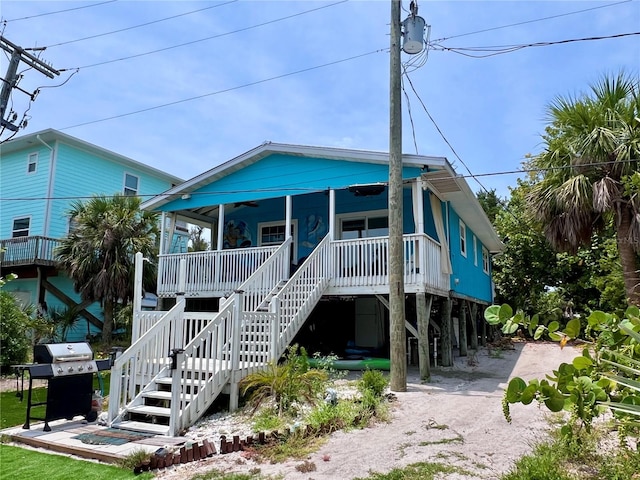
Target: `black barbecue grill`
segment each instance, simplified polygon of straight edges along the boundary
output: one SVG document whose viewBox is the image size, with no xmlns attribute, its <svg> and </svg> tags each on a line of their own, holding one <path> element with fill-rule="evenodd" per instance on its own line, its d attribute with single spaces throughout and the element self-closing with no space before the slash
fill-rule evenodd
<svg viewBox="0 0 640 480">
<path fill-rule="evenodd" d="M 94 360 L 92 350 L 88 343 L 61 343 L 59 344 L 39 344 L 34 346 L 34 363 L 16 366 L 16 372 L 22 379 L 21 397 L 24 390 L 24 373 L 29 372 L 29 382 L 26 421 L 22 428 L 29 429 L 31 420 L 45 420 L 44 431 L 50 431 L 49 421 L 61 419 L 71 419 L 76 416 L 85 416 L 90 415 L 93 391 L 93 374 L 111 368 L 111 359 Z M 33 379 L 47 379 L 47 402 L 32 403 Z M 33 406 L 47 405 L 44 418 L 32 417 L 30 412 Z"/>
</svg>

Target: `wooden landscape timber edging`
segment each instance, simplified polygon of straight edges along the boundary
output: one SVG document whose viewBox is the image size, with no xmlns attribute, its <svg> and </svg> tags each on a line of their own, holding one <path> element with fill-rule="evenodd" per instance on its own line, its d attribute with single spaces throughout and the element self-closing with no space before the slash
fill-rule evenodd
<svg viewBox="0 0 640 480">
<path fill-rule="evenodd" d="M 138 474 L 144 471 L 155 470 L 168 467 L 174 465 L 182 464 L 206 458 L 216 454 L 216 450 L 213 443 L 206 439 L 201 442 L 192 443 L 192 444 L 187 443 L 177 451 L 171 452 L 164 448 L 159 449 L 147 460 L 137 465 L 134 469 L 134 473 Z"/>
<path fill-rule="evenodd" d="M 306 427 L 292 431 L 288 430 L 267 432 L 260 432 L 255 436 L 250 435 L 243 439 L 238 435 L 233 435 L 229 441 L 223 434 L 220 438 L 220 446 L 218 452 L 212 442 L 206 439 L 201 442 L 192 443 L 188 441 L 177 451 L 171 452 L 164 448 L 158 449 L 149 459 L 137 465 L 134 469 L 134 473 L 138 474 L 144 471 L 156 470 L 174 465 L 184 464 L 210 457 L 216 454 L 226 454 L 250 449 L 254 445 L 264 445 L 275 441 L 284 440 L 296 432 L 300 432 L 305 437 L 316 435 L 323 432 L 327 433 L 332 431 L 332 427 L 328 425 L 315 429 L 308 424 Z"/>
</svg>

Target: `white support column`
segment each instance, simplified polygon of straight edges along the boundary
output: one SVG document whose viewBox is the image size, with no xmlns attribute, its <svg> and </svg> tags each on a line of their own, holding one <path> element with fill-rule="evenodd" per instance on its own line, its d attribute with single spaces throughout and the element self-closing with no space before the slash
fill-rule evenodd
<svg viewBox="0 0 640 480">
<path fill-rule="evenodd" d="M 216 250 L 223 250 L 223 239 L 225 219 L 225 208 L 224 204 L 220 204 L 218 208 L 219 208 L 218 222 L 217 243 Z"/>
<path fill-rule="evenodd" d="M 167 251 L 165 234 L 166 236 L 166 212 L 163 211 L 161 214 L 160 238 L 160 243 L 159 254 L 161 255 L 166 253 Z"/>
<path fill-rule="evenodd" d="M 135 254 L 135 259 L 134 263 L 135 267 L 134 274 L 134 291 L 132 309 L 133 307 L 132 338 L 132 344 L 139 338 L 141 329 L 140 324 L 140 316 L 143 293 L 143 281 L 142 283 L 143 276 L 144 260 L 143 255 L 140 251 Z"/>
<path fill-rule="evenodd" d="M 421 178 L 417 178 L 412 183 L 412 189 L 413 211 L 415 233 L 421 234 L 425 233 L 424 222 L 424 203 L 423 186 Z"/>
<path fill-rule="evenodd" d="M 331 241 L 336 239 L 335 228 L 335 211 L 336 213 L 335 204 L 335 190 L 330 188 L 329 193 L 329 232 Z"/>
<path fill-rule="evenodd" d="M 288 195 L 285 198 L 285 240 L 291 236 L 292 212 L 292 196 Z"/>
<path fill-rule="evenodd" d="M 236 290 L 234 297 L 235 301 L 234 308 L 234 313 L 231 326 L 232 330 L 231 347 L 231 378 L 230 387 L 229 410 L 232 412 L 238 409 L 239 401 L 239 387 L 237 373 L 239 369 L 240 357 L 240 350 L 241 344 L 240 339 L 244 300 L 243 290 Z"/>
</svg>

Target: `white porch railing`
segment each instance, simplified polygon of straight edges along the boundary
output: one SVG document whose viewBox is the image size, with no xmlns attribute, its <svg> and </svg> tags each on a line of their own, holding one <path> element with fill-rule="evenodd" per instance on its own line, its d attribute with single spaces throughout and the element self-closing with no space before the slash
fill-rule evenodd
<svg viewBox="0 0 640 480">
<path fill-rule="evenodd" d="M 350 240 L 340 240 L 332 242 L 333 258 L 335 273 L 332 282 L 332 289 L 360 287 L 375 287 L 388 288 L 389 279 L 388 262 L 389 237 L 376 237 Z M 405 285 L 420 285 L 443 291 L 449 291 L 449 276 L 441 272 L 440 245 L 425 234 L 408 234 L 403 236 L 404 254 L 404 277 Z"/>
<path fill-rule="evenodd" d="M 234 290 L 258 269 L 278 248 L 277 246 L 255 247 L 240 249 L 197 252 L 159 255 L 157 293 L 158 297 L 173 297 L 178 290 L 179 270 L 180 261 L 184 259 L 186 263 L 185 295 L 188 297 L 193 296 L 219 296 Z"/>
</svg>

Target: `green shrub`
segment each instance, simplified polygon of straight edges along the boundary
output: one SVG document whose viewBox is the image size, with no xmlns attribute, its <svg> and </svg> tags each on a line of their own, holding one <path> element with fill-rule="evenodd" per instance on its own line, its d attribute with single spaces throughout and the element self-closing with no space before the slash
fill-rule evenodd
<svg viewBox="0 0 640 480">
<path fill-rule="evenodd" d="M 381 397 L 388 385 L 388 380 L 380 370 L 365 370 L 358 384 L 358 390 L 364 395 L 368 391 L 372 393 L 376 397 Z"/>
<path fill-rule="evenodd" d="M 26 362 L 30 344 L 29 332 L 30 330 L 30 314 L 32 309 L 21 308 L 16 299 L 8 292 L 0 289 L 0 366 L 5 367 Z"/>
<path fill-rule="evenodd" d="M 262 403 L 271 398 L 275 400 L 278 410 L 278 416 L 291 411 L 297 403 L 305 402 L 314 405 L 324 391 L 328 378 L 327 372 L 310 369 L 306 352 L 303 348 L 298 349 L 298 345 L 292 345 L 288 350 L 283 363 L 271 362 L 266 369 L 250 374 L 240 382 L 240 388 L 243 396 L 250 393 L 250 400 L 254 405 L 254 413 Z"/>
</svg>

